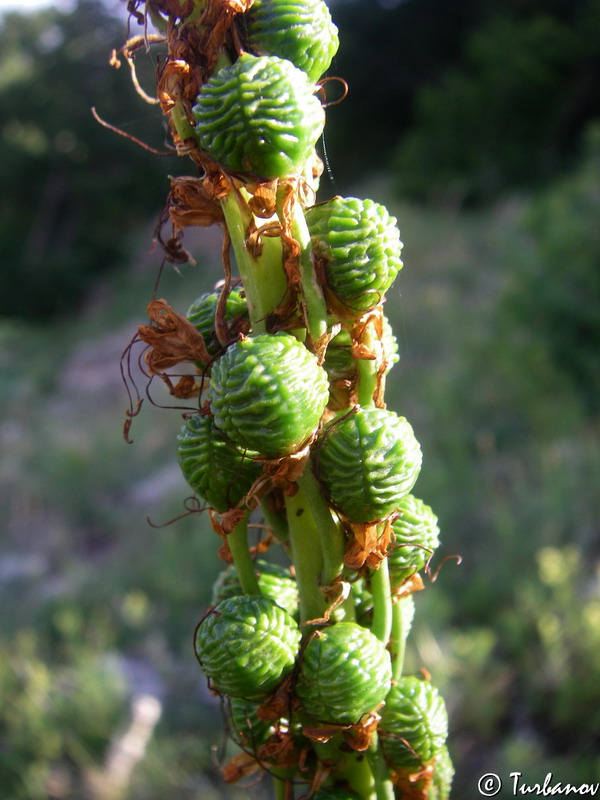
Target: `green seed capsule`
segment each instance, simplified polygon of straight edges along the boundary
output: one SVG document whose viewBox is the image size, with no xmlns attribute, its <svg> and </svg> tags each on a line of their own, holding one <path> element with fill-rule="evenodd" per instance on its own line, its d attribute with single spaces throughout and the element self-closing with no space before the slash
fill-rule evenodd
<svg viewBox="0 0 600 800">
<path fill-rule="evenodd" d="M 313 94 L 314 88 L 304 72 L 286 60 L 271 56 L 258 57 L 244 53 L 234 64 L 218 71 L 204 86 L 193 109 L 199 143 L 217 162 L 232 171 L 252 174 L 265 179 L 289 176 L 302 171 L 324 126 L 324 112 L 320 102 Z"/>
<path fill-rule="evenodd" d="M 400 517 L 392 525 L 395 538 L 394 546 L 388 557 L 391 584 L 393 589 L 399 587 L 405 580 L 424 567 L 439 544 L 439 530 L 437 517 L 429 506 L 410 493 L 399 504 Z"/>
<path fill-rule="evenodd" d="M 315 431 L 328 400 L 327 375 L 314 356 L 297 340 L 288 333 L 265 334 L 244 338 L 233 344 L 213 366 L 209 396 L 210 405 L 217 426 L 237 445 L 257 450 L 265 456 L 275 458 L 295 453 Z"/>
<path fill-rule="evenodd" d="M 328 68 L 339 47 L 338 29 L 333 23 L 327 6 L 323 0 L 255 0 L 246 16 L 247 20 L 250 47 L 260 55 L 273 55 L 289 60 L 298 68 L 304 71 L 314 84 Z"/>
<path fill-rule="evenodd" d="M 179 463 L 184 476 L 191 487 L 202 499 L 218 512 L 223 512 L 236 506 L 249 490 L 252 484 L 262 472 L 262 464 L 251 459 L 256 453 L 242 453 L 216 429 L 212 417 L 196 415 L 188 419 L 178 435 L 177 448 Z"/>
<path fill-rule="evenodd" d="M 378 729 L 380 740 L 386 760 L 393 769 L 417 769 L 430 762 L 439 755 L 445 743 L 448 732 L 448 723 L 446 707 L 443 699 L 437 690 L 430 683 L 415 676 L 403 677 L 389 692 Z"/>
<path fill-rule="evenodd" d="M 219 291 L 202 294 L 189 308 L 186 315 L 189 320 L 198 330 L 203 338 L 209 353 L 214 356 L 218 354 L 222 348 L 215 331 L 215 317 L 217 305 L 220 295 Z M 236 286 L 227 297 L 224 318 L 232 339 L 241 332 L 248 333 L 250 326 L 247 302 L 243 289 Z"/>
<path fill-rule="evenodd" d="M 391 216 L 383 206 L 370 200 L 337 197 L 328 202 L 312 207 L 306 214 L 314 256 L 323 261 L 328 285 L 348 309 L 359 314 L 381 302 L 403 265 L 400 256 L 402 245 L 395 218 Z"/>
<path fill-rule="evenodd" d="M 259 704 L 240 698 L 230 698 L 232 738 L 243 747 L 254 750 L 268 738 L 273 729 L 270 722 L 262 720 L 258 715 Z"/>
<path fill-rule="evenodd" d="M 359 408 L 357 412 L 333 421 L 322 436 L 322 445 L 319 451 L 319 471 L 321 480 L 332 503 L 352 522 L 365 523 L 383 519 L 397 509 L 402 499 L 412 488 L 419 474 L 422 458 L 421 449 L 408 422 L 391 411 L 375 408 Z"/>
<path fill-rule="evenodd" d="M 195 651 L 203 670 L 218 691 L 237 698 L 259 699 L 271 692 L 292 670 L 298 651 L 301 635 L 296 623 L 289 614 L 272 601 L 264 597 L 245 595 L 227 599 L 217 605 L 214 609 L 198 626 L 195 639 Z"/>
<path fill-rule="evenodd" d="M 368 630 L 352 622 L 341 622 L 317 633 L 309 642 L 303 654 L 301 669 L 296 687 L 296 692 L 308 714 L 325 723 L 356 724 L 363 715 L 372 711 L 382 703 L 389 689 L 392 674 L 389 654 L 382 642 Z"/>
<path fill-rule="evenodd" d="M 447 748 L 445 745 L 441 749 L 436 759 L 433 777 L 428 790 L 427 800 L 449 800 L 455 770 Z"/>
<path fill-rule="evenodd" d="M 264 596 L 275 602 L 292 616 L 298 615 L 298 591 L 296 583 L 289 570 L 284 567 L 258 559 L 254 564 L 261 592 Z M 214 585 L 212 601 L 215 605 L 225 599 L 243 594 L 241 586 L 234 567 L 232 564 L 228 569 L 222 572 Z"/>
</svg>

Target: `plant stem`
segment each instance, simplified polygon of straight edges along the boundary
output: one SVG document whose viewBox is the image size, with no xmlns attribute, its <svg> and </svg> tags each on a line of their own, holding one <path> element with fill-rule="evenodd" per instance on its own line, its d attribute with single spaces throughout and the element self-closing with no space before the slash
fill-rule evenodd
<svg viewBox="0 0 600 800">
<path fill-rule="evenodd" d="M 300 619 L 301 624 L 309 620 L 321 618 L 325 610 L 324 596 L 320 590 L 320 581 L 323 562 L 320 537 L 306 497 L 303 491 L 299 489 L 296 494 L 285 498 L 288 520 L 289 534 L 299 595 Z"/>
<path fill-rule="evenodd" d="M 361 407 L 369 407 L 374 405 L 373 396 L 377 386 L 378 363 L 376 359 L 357 359 L 358 381 L 358 402 Z"/>
<path fill-rule="evenodd" d="M 248 516 L 247 514 L 243 520 L 237 524 L 227 538 L 228 545 L 232 555 L 236 573 L 243 591 L 246 594 L 260 595 L 261 592 L 248 546 L 247 538 Z"/>
<path fill-rule="evenodd" d="M 316 479 L 310 462 L 297 482 L 301 493 L 302 493 L 319 534 L 323 559 L 323 571 L 321 577 L 324 587 L 331 584 L 342 574 L 344 551 L 344 537 L 339 525 L 334 521 L 319 484 Z"/>
<path fill-rule="evenodd" d="M 367 756 L 373 775 L 375 781 L 376 795 L 377 800 L 395 800 L 394 788 L 392 782 L 389 777 L 389 773 L 379 745 L 376 732 L 372 739 L 371 744 L 367 752 Z"/>
<path fill-rule="evenodd" d="M 221 202 L 228 230 L 230 234 L 237 264 L 247 297 L 253 333 L 262 333 L 266 331 L 266 317 L 282 302 L 287 290 L 287 282 L 282 263 L 280 239 L 263 239 L 262 253 L 255 258 L 246 248 L 246 234 L 253 221 L 253 217 L 242 196 L 233 188 Z"/>
<path fill-rule="evenodd" d="M 372 633 L 385 644 L 389 641 L 392 628 L 392 609 L 391 592 L 389 578 L 388 562 L 386 557 L 381 563 L 377 570 L 372 571 L 371 576 L 371 588 L 373 599 L 373 605 L 374 609 L 373 616 Z"/>
<path fill-rule="evenodd" d="M 398 600 L 393 604 L 392 611 L 392 640 L 393 644 L 392 651 L 393 673 L 393 679 L 398 681 L 402 674 L 405 653 L 406 641 L 409 632 L 412 609 L 408 609 L 408 603 L 412 603 L 412 599 L 409 596 Z"/>
<path fill-rule="evenodd" d="M 302 303 L 305 314 L 309 339 L 316 344 L 327 333 L 328 329 L 326 302 L 313 265 L 311 240 L 303 209 L 296 194 L 293 205 L 293 217 L 291 229 L 293 238 L 297 241 L 300 247 L 299 267 L 300 265 Z M 282 222 L 281 193 L 278 193 L 277 201 L 278 214 Z"/>
</svg>

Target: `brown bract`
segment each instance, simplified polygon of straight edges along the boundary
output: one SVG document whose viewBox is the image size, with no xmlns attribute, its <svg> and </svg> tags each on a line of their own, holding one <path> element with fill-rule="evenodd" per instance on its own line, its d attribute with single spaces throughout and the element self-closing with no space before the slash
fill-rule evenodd
<svg viewBox="0 0 600 800">
<path fill-rule="evenodd" d="M 387 556 L 393 541 L 392 518 L 371 523 L 348 523 L 354 537 L 349 541 L 344 558 L 345 566 L 353 570 L 359 570 L 365 565 L 372 569 L 378 569 L 381 563 Z M 380 530 L 382 522 L 384 523 L 383 531 Z"/>
<path fill-rule="evenodd" d="M 192 323 L 183 315 L 173 310 L 164 299 L 150 301 L 146 310 L 151 321 L 151 325 L 138 325 L 138 336 L 151 347 L 146 354 L 145 359 L 151 373 L 160 375 L 167 369 L 185 361 L 194 363 L 199 362 L 206 364 L 211 361 L 211 357 L 207 350 L 203 337 Z"/>
<path fill-rule="evenodd" d="M 429 787 L 434 773 L 434 763 L 422 767 L 418 772 L 409 772 L 408 770 L 392 771 L 391 778 L 394 785 L 400 789 L 400 795 L 403 800 L 427 800 Z"/>
<path fill-rule="evenodd" d="M 378 724 L 381 718 L 375 711 L 364 715 L 358 723 L 354 725 L 332 725 L 319 726 L 303 725 L 303 734 L 309 739 L 318 743 L 325 743 L 335 736 L 341 733 L 347 745 L 355 751 L 362 752 L 368 749 L 370 745 Z"/>
</svg>

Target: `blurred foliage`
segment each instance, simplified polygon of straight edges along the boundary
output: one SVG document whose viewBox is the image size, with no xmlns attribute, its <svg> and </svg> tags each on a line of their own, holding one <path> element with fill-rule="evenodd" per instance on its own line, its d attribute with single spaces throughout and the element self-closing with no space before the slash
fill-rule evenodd
<svg viewBox="0 0 600 800">
<path fill-rule="evenodd" d="M 161 111 L 155 106 L 148 106 L 134 94 L 126 64 L 118 71 L 107 66 L 111 51 L 121 45 L 126 37 L 123 21 L 112 17 L 100 0 L 81 0 L 71 14 L 51 7 L 30 15 L 15 13 L 5 14 L 0 29 L 0 105 L 2 109 L 0 179 L 3 188 L 0 209 L 0 245 L 4 256 L 0 277 L 0 315 L 41 320 L 64 313 L 78 304 L 100 274 L 127 262 L 132 230 L 151 215 L 158 216 L 168 189 L 167 174 L 177 170 L 176 157 L 159 158 L 103 127 L 92 117 L 91 105 L 105 118 L 163 151 Z M 141 82 L 153 86 L 153 57 L 139 58 Z"/>
<path fill-rule="evenodd" d="M 507 190 L 538 184 L 570 166 L 587 123 L 600 115 L 600 1 L 572 3 L 572 18 L 564 19 L 551 13 L 552 4 L 540 3 L 526 13 L 507 13 L 493 16 L 466 39 L 464 53 L 459 63 L 445 72 L 438 83 L 424 87 L 417 92 L 414 122 L 399 146 L 396 165 L 400 190 L 414 197 L 452 197 L 462 200 L 488 200 Z"/>
</svg>

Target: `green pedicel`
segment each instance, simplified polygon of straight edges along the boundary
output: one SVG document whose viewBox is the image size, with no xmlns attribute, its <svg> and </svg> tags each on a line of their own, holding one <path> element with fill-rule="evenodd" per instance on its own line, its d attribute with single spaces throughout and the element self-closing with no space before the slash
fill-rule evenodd
<svg viewBox="0 0 600 800">
<path fill-rule="evenodd" d="M 318 466 L 320 478 L 332 502 L 351 522 L 362 523 L 377 521 L 386 517 L 397 509 L 402 499 L 412 488 L 419 474 L 422 458 L 421 449 L 408 422 L 391 411 L 375 408 L 360 408 L 355 412 L 333 421 L 322 435 L 322 445 L 319 451 Z"/>
<path fill-rule="evenodd" d="M 328 400 L 328 388 L 327 375 L 316 359 L 299 341 L 289 334 L 265 334 L 244 338 L 233 344 L 213 366 L 211 384 L 208 395 L 211 408 L 217 427 L 239 446 L 256 450 L 268 458 L 276 458 L 295 453 L 316 430 Z"/>
<path fill-rule="evenodd" d="M 391 682 L 391 666 L 389 654 L 382 643 L 368 630 L 352 622 L 340 622 L 315 634 L 304 650 L 296 691 L 307 713 L 321 722 L 339 724 L 357 724 L 363 715 L 376 709 L 384 700 Z"/>
<path fill-rule="evenodd" d="M 258 57 L 244 53 L 233 65 L 223 68 L 204 85 L 193 109 L 199 143 L 214 160 L 229 170 L 257 176 L 264 179 L 272 179 L 301 173 L 323 129 L 324 123 L 324 111 L 306 74 L 289 61 L 272 56 Z"/>
<path fill-rule="evenodd" d="M 297 624 L 289 614 L 269 599 L 252 595 L 244 595 L 227 599 L 216 606 L 198 626 L 195 638 L 195 651 L 202 668 L 217 691 L 235 697 L 259 700 L 274 690 L 293 668 L 298 651 L 301 636 Z"/>
</svg>

